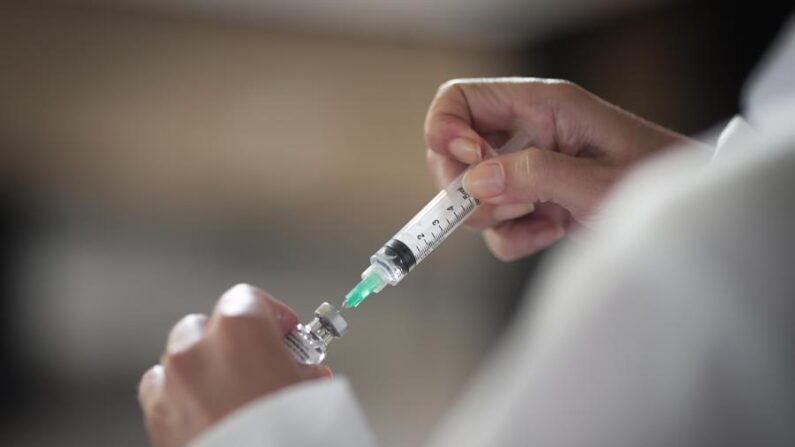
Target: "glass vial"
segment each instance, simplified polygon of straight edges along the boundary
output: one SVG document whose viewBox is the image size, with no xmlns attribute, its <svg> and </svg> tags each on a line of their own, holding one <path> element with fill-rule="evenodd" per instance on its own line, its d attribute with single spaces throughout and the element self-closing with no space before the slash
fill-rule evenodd
<svg viewBox="0 0 795 447">
<path fill-rule="evenodd" d="M 314 311 L 315 318 L 306 324 L 298 324 L 284 339 L 285 345 L 300 364 L 313 365 L 321 363 L 325 358 L 328 344 L 334 339 L 342 337 L 347 330 L 348 324 L 336 308 L 325 301 Z"/>
</svg>

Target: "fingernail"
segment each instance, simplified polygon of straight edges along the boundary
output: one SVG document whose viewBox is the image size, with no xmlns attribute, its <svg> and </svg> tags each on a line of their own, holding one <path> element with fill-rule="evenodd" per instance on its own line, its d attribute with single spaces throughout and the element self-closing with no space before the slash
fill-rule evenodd
<svg viewBox="0 0 795 447">
<path fill-rule="evenodd" d="M 222 314 L 228 316 L 237 316 L 249 314 L 258 315 L 269 316 L 270 314 L 267 304 L 259 295 L 259 291 L 252 286 L 245 284 L 239 284 L 226 291 L 219 301 L 217 307 L 217 311 Z"/>
<path fill-rule="evenodd" d="M 497 220 L 501 221 L 514 219 L 526 215 L 534 210 L 534 205 L 531 203 L 521 203 L 519 204 L 512 204 L 500 205 L 496 207 L 493 212 L 493 217 Z"/>
<path fill-rule="evenodd" d="M 563 237 L 565 232 L 563 228 L 559 226 L 555 226 L 542 231 L 535 235 L 534 240 L 536 247 L 545 247 L 553 243 Z"/>
<path fill-rule="evenodd" d="M 480 198 L 485 198 L 495 196 L 503 192 L 505 185 L 504 173 L 501 164 L 494 162 L 488 162 L 479 165 L 465 174 L 464 183 L 465 189 L 471 194 Z"/>
<path fill-rule="evenodd" d="M 457 159 L 463 162 L 471 164 L 480 161 L 481 156 L 479 146 L 474 142 L 468 139 L 462 138 L 455 138 L 449 144 L 449 150 Z"/>
</svg>

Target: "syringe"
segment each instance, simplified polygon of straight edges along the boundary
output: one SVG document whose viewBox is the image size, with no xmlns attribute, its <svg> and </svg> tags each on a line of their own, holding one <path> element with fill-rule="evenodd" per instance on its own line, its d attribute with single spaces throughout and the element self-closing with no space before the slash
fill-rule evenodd
<svg viewBox="0 0 795 447">
<path fill-rule="evenodd" d="M 395 286 L 418 264 L 439 246 L 459 225 L 465 221 L 480 204 L 478 200 L 467 193 L 463 186 L 465 171 L 440 192 L 416 215 L 370 258 L 371 265 L 362 273 L 360 282 L 346 295 L 343 307 L 348 308 L 356 307 L 370 295 L 381 291 L 388 284 Z M 498 150 L 489 149 L 488 157 L 527 148 L 533 140 L 532 132 L 525 126 L 518 126 L 517 132 Z"/>
</svg>

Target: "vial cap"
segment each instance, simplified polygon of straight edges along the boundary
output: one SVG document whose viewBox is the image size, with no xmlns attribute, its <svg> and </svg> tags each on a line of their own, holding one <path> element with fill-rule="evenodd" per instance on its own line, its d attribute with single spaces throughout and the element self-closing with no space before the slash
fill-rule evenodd
<svg viewBox="0 0 795 447">
<path fill-rule="evenodd" d="M 326 326 L 333 332 L 335 337 L 342 337 L 346 332 L 348 327 L 348 323 L 337 309 L 327 302 L 323 302 L 315 311 L 315 316 Z"/>
</svg>

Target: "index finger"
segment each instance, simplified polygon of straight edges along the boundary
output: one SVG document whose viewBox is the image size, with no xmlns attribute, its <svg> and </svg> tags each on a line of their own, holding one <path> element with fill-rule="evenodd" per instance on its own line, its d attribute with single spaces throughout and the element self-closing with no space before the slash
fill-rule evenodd
<svg viewBox="0 0 795 447">
<path fill-rule="evenodd" d="M 442 155 L 470 164 L 482 160 L 487 146 L 481 134 L 487 132 L 504 131 L 510 125 L 510 99 L 501 94 L 499 84 L 496 80 L 480 79 L 455 79 L 447 82 L 440 87 L 428 110 L 425 123 L 425 142 L 430 149 Z"/>
</svg>

